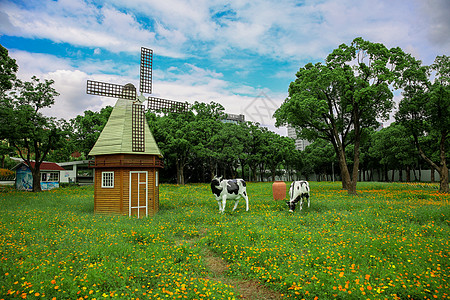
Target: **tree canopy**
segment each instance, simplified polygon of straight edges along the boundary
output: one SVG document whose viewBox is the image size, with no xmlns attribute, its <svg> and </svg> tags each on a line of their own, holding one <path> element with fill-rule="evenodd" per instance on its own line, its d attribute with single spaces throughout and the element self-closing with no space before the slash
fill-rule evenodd
<svg viewBox="0 0 450 300">
<path fill-rule="evenodd" d="M 356 194 L 356 184 L 363 168 L 372 170 L 383 168 L 386 175 L 388 168 L 397 170 L 420 168 L 424 161 L 440 174 L 440 191 L 448 192 L 448 172 L 450 116 L 449 77 L 450 63 L 447 55 L 438 56 L 432 66 L 423 66 L 420 61 L 398 48 L 387 49 L 384 45 L 356 38 L 349 45 L 343 44 L 329 54 L 323 63 L 309 63 L 300 68 L 289 88 L 289 96 L 274 114 L 277 126 L 290 125 L 296 128 L 297 136 L 314 142 L 302 152 L 296 150 L 293 140 L 274 133 L 256 123 L 244 122 L 233 124 L 222 122 L 225 117 L 224 107 L 214 102 L 189 104 L 186 112 L 179 114 L 158 112 L 146 114 L 152 132 L 164 156 L 165 168 L 161 175 L 163 180 L 182 184 L 186 182 L 209 181 L 214 174 L 232 178 L 240 176 L 248 180 L 263 180 L 286 174 L 292 179 L 304 178 L 313 173 L 322 178 L 334 171 L 334 162 L 338 162 L 337 171 L 341 173 L 342 184 L 349 194 Z M 74 150 L 82 153 L 82 158 L 86 159 L 111 114 L 112 107 L 106 107 L 97 112 L 87 111 L 68 122 L 44 116 L 40 110 L 52 106 L 58 94 L 52 86 L 54 82 L 33 77 L 29 83 L 16 79 L 17 63 L 8 56 L 8 51 L 0 45 L 0 157 L 3 165 L 5 155 L 14 150 L 30 166 L 33 159 L 36 163 L 32 170 L 36 190 L 40 190 L 39 167 L 44 159 L 66 160 Z M 393 88 L 402 89 L 402 97 L 396 117 L 397 122 L 379 132 L 374 131 L 393 108 Z M 410 148 L 411 140 L 417 149 Z"/>
<path fill-rule="evenodd" d="M 449 157 L 448 151 L 449 147 L 450 121 L 450 62 L 449 57 L 444 55 L 436 57 L 434 64 L 428 67 L 422 66 L 420 61 L 409 55 L 397 59 L 402 67 L 399 71 L 398 83 L 403 89 L 403 97 L 399 105 L 399 109 L 396 115 L 396 120 L 408 129 L 421 156 L 431 167 L 439 173 L 440 177 L 440 191 L 449 193 L 449 181 L 447 161 Z M 424 137 L 435 137 L 434 144 L 438 150 L 437 159 L 434 159 L 424 151 L 423 141 L 428 140 Z"/>
<path fill-rule="evenodd" d="M 386 119 L 393 106 L 393 95 L 389 85 L 393 79 L 393 74 L 390 69 L 391 57 L 390 52 L 384 45 L 363 40 L 356 37 L 350 45 L 342 44 L 329 55 L 324 63 L 308 63 L 297 72 L 295 81 L 289 85 L 289 96 L 278 110 L 274 114 L 277 126 L 290 125 L 296 128 L 299 136 L 311 140 L 319 138 L 329 141 L 333 146 L 339 161 L 343 187 L 351 194 L 355 194 L 359 168 L 361 139 L 364 128 L 371 128 L 380 126 L 377 119 Z M 353 171 L 348 170 L 348 160 L 345 149 L 349 144 L 353 144 Z"/>
<path fill-rule="evenodd" d="M 40 191 L 40 165 L 44 161 L 51 150 L 55 150 L 62 146 L 61 144 L 67 133 L 63 129 L 63 125 L 64 121 L 58 121 L 53 118 L 45 116 L 39 111 L 43 108 L 50 107 L 54 102 L 54 98 L 59 94 L 52 88 L 53 80 L 47 80 L 42 81 L 33 76 L 32 81 L 28 82 L 24 82 L 16 80 L 12 92 L 1 99 L 0 106 L 0 124 L 2 124 L 1 134 L 17 152 L 19 156 L 23 159 L 30 169 L 33 176 L 33 191 Z M 30 163 L 35 160 L 34 164 Z"/>
</svg>

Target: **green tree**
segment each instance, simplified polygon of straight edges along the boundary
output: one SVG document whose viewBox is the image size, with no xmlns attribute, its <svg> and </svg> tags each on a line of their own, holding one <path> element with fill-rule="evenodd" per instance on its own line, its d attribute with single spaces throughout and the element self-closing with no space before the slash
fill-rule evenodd
<svg viewBox="0 0 450 300">
<path fill-rule="evenodd" d="M 418 154 L 415 148 L 410 147 L 413 142 L 406 128 L 400 124 L 396 123 L 392 123 L 391 125 L 373 134 L 372 144 L 369 150 L 370 155 L 382 164 L 385 170 L 389 169 L 393 170 L 397 169 L 401 172 L 405 168 L 407 172 L 407 181 L 409 181 L 409 176 L 408 174 L 411 168 L 417 161 Z"/>
<path fill-rule="evenodd" d="M 239 130 L 242 128 L 235 124 L 229 123 L 223 123 L 221 126 L 221 130 L 218 131 L 217 135 L 213 138 L 213 142 L 216 146 L 217 155 L 218 161 L 222 168 L 221 176 L 227 177 L 236 178 L 237 170 L 239 163 L 239 157 L 243 152 L 243 145 L 241 142 L 241 136 L 239 136 L 243 133 Z M 227 170 L 229 170 L 231 174 L 227 175 Z"/>
<path fill-rule="evenodd" d="M 40 183 L 40 168 L 41 164 L 46 158 L 50 151 L 61 147 L 61 143 L 66 140 L 67 133 L 62 129 L 62 121 L 58 121 L 53 118 L 44 116 L 40 111 L 43 108 L 50 107 L 54 102 L 54 98 L 59 95 L 52 86 L 54 82 L 51 80 L 40 81 L 37 77 L 33 76 L 31 82 L 26 82 L 16 81 L 14 92 L 2 98 L 0 104 L 0 123 L 2 126 L 2 136 L 6 137 L 9 143 L 30 168 L 33 176 L 33 191 L 37 192 L 41 190 Z M 34 164 L 30 163 L 34 160 Z"/>
<path fill-rule="evenodd" d="M 447 160 L 449 155 L 447 152 L 449 142 L 448 139 L 450 131 L 450 62 L 449 57 L 445 55 L 436 57 L 434 64 L 429 67 L 422 66 L 420 61 L 409 55 L 398 55 L 397 60 L 399 74 L 398 79 L 399 86 L 403 88 L 403 97 L 399 105 L 399 109 L 396 115 L 396 120 L 407 128 L 410 133 L 413 137 L 415 146 L 418 150 L 421 157 L 431 166 L 432 170 L 436 170 L 440 176 L 440 192 L 446 193 L 450 193 Z M 429 137 L 434 135 L 436 138 L 434 142 L 438 149 L 438 159 L 434 160 L 430 155 L 427 155 L 423 148 L 422 137 Z"/>
<path fill-rule="evenodd" d="M 264 151 L 263 151 L 265 143 L 264 140 L 264 133 L 267 129 L 259 126 L 259 123 L 247 122 L 248 130 L 248 138 L 246 147 L 244 148 L 244 152 L 246 157 L 247 163 L 251 172 L 250 177 L 250 181 L 257 181 L 257 170 L 259 164 L 263 161 L 264 157 Z"/>
<path fill-rule="evenodd" d="M 164 156 L 165 164 L 169 167 L 174 166 L 176 170 L 176 180 L 177 184 L 185 185 L 185 168 L 188 163 L 190 154 L 191 156 L 193 146 L 190 139 L 189 123 L 193 121 L 193 115 L 191 111 L 182 113 L 170 113 L 156 119 L 156 123 L 153 124 L 152 128 L 155 139 Z"/>
<path fill-rule="evenodd" d="M 319 139 L 314 142 L 306 147 L 304 151 L 301 152 L 301 156 L 304 163 L 304 170 L 306 174 L 314 173 L 318 175 L 318 180 L 321 180 L 321 178 L 325 178 L 326 181 L 326 175 L 332 172 L 328 172 L 330 170 L 335 157 L 335 153 L 333 147 L 327 140 Z"/>
<path fill-rule="evenodd" d="M 224 108 L 221 104 L 212 102 L 210 103 L 205 103 L 195 102 L 192 109 L 195 116 L 193 121 L 189 125 L 189 137 L 193 145 L 193 153 L 197 158 L 205 163 L 211 178 L 215 175 L 218 170 L 218 165 L 221 155 L 221 146 L 217 143 L 217 139 L 224 125 L 220 120 L 225 117 Z"/>
<path fill-rule="evenodd" d="M 6 92 L 10 90 L 13 86 L 16 79 L 16 74 L 18 67 L 15 60 L 9 57 L 7 49 L 0 45 L 0 102 L 7 96 Z M 5 116 L 5 111 L 0 111 L 0 167 L 4 168 L 6 157 L 14 150 L 7 141 L 4 141 L 8 135 L 8 132 L 5 130 L 7 125 L 8 120 L 6 114 Z"/>
<path fill-rule="evenodd" d="M 85 111 L 83 115 L 79 115 L 73 119 L 70 120 L 71 127 L 73 128 L 73 132 L 71 134 L 71 145 L 67 145 L 75 151 L 79 151 L 86 159 L 89 153 L 95 144 L 102 131 L 106 124 L 113 109 L 112 105 L 107 107 L 103 108 L 98 112 L 93 112 L 89 110 Z"/>
<path fill-rule="evenodd" d="M 295 143 L 293 139 L 286 137 L 281 136 L 271 131 L 268 130 L 263 132 L 263 137 L 264 141 L 261 155 L 265 164 L 270 171 L 272 179 L 274 182 L 277 171 L 280 167 L 285 166 L 288 158 L 289 153 L 295 148 Z"/>
<path fill-rule="evenodd" d="M 18 65 L 17 65 L 15 60 L 9 57 L 7 49 L 0 45 L 0 97 L 2 98 L 4 97 L 4 93 L 12 88 L 14 83 L 16 79 L 16 73 L 18 69 Z"/>
<path fill-rule="evenodd" d="M 9 145 L 7 141 L 2 141 L 0 138 L 0 168 L 5 168 L 5 164 L 7 156 L 8 156 L 13 152 L 13 148 Z M 1 117 L 1 112 L 0 115 Z"/>
<path fill-rule="evenodd" d="M 306 65 L 297 72 L 297 79 L 290 84 L 288 97 L 280 108 L 274 114 L 277 126 L 286 125 L 294 126 L 298 132 L 298 136 L 311 140 L 319 138 L 329 141 L 333 146 L 339 161 L 343 187 L 350 194 L 355 194 L 359 167 L 361 140 L 363 129 L 380 126 L 377 119 L 386 119 L 393 106 L 393 95 L 389 87 L 393 74 L 390 69 L 390 51 L 383 45 L 366 41 L 361 38 L 357 38 L 349 45 L 342 44 L 327 57 L 325 65 L 320 63 L 314 65 L 310 63 Z M 351 143 L 354 145 L 353 158 L 353 170 L 349 171 L 345 148 Z"/>
<path fill-rule="evenodd" d="M 304 162 L 301 156 L 301 151 L 296 149 L 295 146 L 295 141 L 293 140 L 294 144 L 294 148 L 289 151 L 286 156 L 285 164 L 285 168 L 287 172 L 288 178 L 290 180 L 297 180 L 301 172 L 304 167 Z"/>
</svg>

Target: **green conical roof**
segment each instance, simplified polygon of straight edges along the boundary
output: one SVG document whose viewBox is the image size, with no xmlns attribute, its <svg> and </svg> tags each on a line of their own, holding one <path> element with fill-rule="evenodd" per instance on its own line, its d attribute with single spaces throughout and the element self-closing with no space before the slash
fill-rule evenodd
<svg viewBox="0 0 450 300">
<path fill-rule="evenodd" d="M 159 149 L 146 121 L 144 123 L 144 134 L 145 152 L 135 152 L 132 148 L 132 114 L 133 100 L 118 99 L 105 127 L 104 128 L 94 146 L 88 154 L 92 156 L 110 154 L 145 154 L 162 156 L 160 149 Z"/>
</svg>

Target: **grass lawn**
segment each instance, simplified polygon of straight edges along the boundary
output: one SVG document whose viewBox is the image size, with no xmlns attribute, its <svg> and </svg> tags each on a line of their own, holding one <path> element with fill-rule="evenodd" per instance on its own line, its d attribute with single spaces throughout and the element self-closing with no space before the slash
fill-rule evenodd
<svg viewBox="0 0 450 300">
<path fill-rule="evenodd" d="M 450 195 L 440 194 L 436 185 L 427 184 L 375 183 L 358 183 L 359 196 L 348 196 L 339 183 L 311 182 L 311 207 L 290 214 L 284 201 L 276 201 L 272 199 L 271 183 L 247 183 L 251 211 L 245 213 L 245 201 L 241 200 L 237 212 L 231 213 L 234 201 L 228 201 L 225 215 L 218 214 L 218 206 L 207 184 L 195 184 L 183 186 L 162 185 L 160 193 L 160 211 L 155 217 L 141 219 L 93 214 L 93 187 L 70 187 L 36 194 L 16 191 L 7 188 L 0 189 L 0 299 L 20 298 L 47 299 L 103 299 L 108 298 L 137 299 L 157 298 L 170 299 L 237 299 L 241 298 L 348 299 L 450 299 Z M 263 291 L 256 298 L 249 290 L 253 287 Z"/>
</svg>

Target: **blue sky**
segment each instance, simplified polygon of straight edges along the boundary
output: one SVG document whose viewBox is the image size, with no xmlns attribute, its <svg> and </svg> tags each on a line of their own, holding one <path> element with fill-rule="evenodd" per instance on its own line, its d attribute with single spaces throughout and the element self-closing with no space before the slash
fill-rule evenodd
<svg viewBox="0 0 450 300">
<path fill-rule="evenodd" d="M 244 113 L 247 120 L 258 122 L 273 128 L 274 120 L 269 116 L 286 99 L 289 83 L 294 80 L 296 71 L 306 63 L 322 61 L 335 48 L 360 36 L 369 41 L 382 43 L 389 47 L 399 47 L 430 65 L 436 56 L 450 53 L 450 0 L 321 0 L 317 1 L 267 0 L 242 1 L 203 0 L 191 1 L 167 0 L 54 0 L 0 0 L 0 42 L 19 65 L 19 78 L 29 81 L 32 75 L 55 80 L 55 87 L 60 94 L 54 106 L 44 113 L 60 118 L 71 119 L 89 109 L 96 111 L 107 105 L 114 105 L 116 99 L 85 94 L 87 79 L 123 84 L 130 82 L 138 85 L 140 46 L 151 48 L 154 52 L 153 96 L 189 102 L 200 101 L 221 103 L 229 113 Z M 285 129 L 278 129 L 278 133 L 285 134 Z"/>
</svg>

